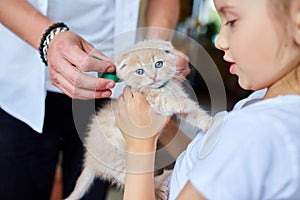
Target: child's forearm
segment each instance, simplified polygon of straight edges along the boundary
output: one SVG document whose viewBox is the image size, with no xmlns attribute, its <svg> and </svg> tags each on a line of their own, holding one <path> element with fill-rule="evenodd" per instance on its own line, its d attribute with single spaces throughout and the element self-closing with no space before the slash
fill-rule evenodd
<svg viewBox="0 0 300 200">
<path fill-rule="evenodd" d="M 141 200 L 139 199 L 148 200 L 155 200 L 154 187 L 154 169 L 155 151 L 152 152 L 135 154 L 137 153 L 127 152 L 126 167 L 127 173 L 126 171 L 126 176 L 124 194 L 124 199 L 127 200 Z"/>
<path fill-rule="evenodd" d="M 126 200 L 142 200 L 140 199 L 147 200 L 154 200 L 155 198 L 154 191 L 153 176 L 154 176 L 153 172 L 148 172 L 150 173 L 138 174 L 133 174 L 127 173 L 126 178 L 126 183 L 124 191 L 124 195 L 123 199 Z"/>
<path fill-rule="evenodd" d="M 40 41 L 45 31 L 50 25 L 54 23 L 53 21 L 43 15 L 30 4 L 26 1 L 22 0 L 0 0 L 0 22 L 9 29 L 25 41 L 36 49 L 40 48 L 39 47 Z"/>
</svg>

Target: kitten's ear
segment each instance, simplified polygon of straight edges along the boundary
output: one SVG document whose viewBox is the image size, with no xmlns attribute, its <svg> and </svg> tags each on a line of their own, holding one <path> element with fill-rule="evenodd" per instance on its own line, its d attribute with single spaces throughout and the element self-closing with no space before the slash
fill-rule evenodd
<svg viewBox="0 0 300 200">
<path fill-rule="evenodd" d="M 170 58 L 173 59 L 177 59 L 178 55 L 177 57 L 177 54 L 174 53 L 174 50 L 165 50 L 166 55 Z"/>
<path fill-rule="evenodd" d="M 114 63 L 117 69 L 118 70 L 119 70 L 126 66 L 127 64 L 127 59 L 128 61 L 127 57 L 123 56 L 121 56 L 117 58 Z"/>
</svg>

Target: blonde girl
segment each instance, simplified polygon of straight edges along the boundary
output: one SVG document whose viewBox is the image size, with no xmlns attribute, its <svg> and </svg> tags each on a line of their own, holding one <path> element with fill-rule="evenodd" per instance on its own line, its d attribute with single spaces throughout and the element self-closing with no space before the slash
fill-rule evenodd
<svg viewBox="0 0 300 200">
<path fill-rule="evenodd" d="M 214 0 L 215 5 L 222 20 L 222 27 L 216 45 L 220 49 L 224 52 L 224 60 L 231 63 L 229 70 L 232 74 L 237 75 L 241 88 L 256 91 L 247 98 L 237 103 L 233 111 L 218 113 L 214 118 L 214 122 L 211 129 L 205 134 L 199 133 L 177 160 L 174 170 L 169 181 L 169 199 L 234 199 L 238 200 L 277 199 L 300 199 L 300 34 L 300 0 Z M 154 199 L 153 182 L 153 165 L 157 139 L 168 118 L 161 118 L 153 121 L 157 124 L 151 123 L 151 118 L 156 117 L 150 109 L 142 94 L 132 92 L 127 88 L 119 99 L 116 115 L 119 127 L 123 129 L 125 125 L 128 131 L 123 133 L 127 142 L 128 158 L 127 174 L 124 199 L 132 200 L 137 199 Z M 137 137 L 138 133 L 143 136 L 146 132 L 149 138 Z M 143 109 L 132 111 L 136 106 L 143 106 Z M 144 163 L 143 167 L 136 167 L 138 163 Z M 212 142 L 209 138 L 216 138 Z"/>
</svg>

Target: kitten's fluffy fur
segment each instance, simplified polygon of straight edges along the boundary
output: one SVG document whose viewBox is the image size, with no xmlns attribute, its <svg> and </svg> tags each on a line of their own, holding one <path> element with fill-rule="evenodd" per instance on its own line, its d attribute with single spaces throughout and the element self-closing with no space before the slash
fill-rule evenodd
<svg viewBox="0 0 300 200">
<path fill-rule="evenodd" d="M 117 68 L 117 75 L 133 89 L 143 92 L 153 110 L 161 115 L 171 115 L 181 113 L 181 117 L 187 122 L 206 131 L 211 123 L 211 117 L 203 110 L 199 107 L 197 102 L 192 101 L 185 92 L 176 74 L 176 56 L 170 51 L 174 48 L 169 42 L 163 41 L 143 41 L 122 53 L 116 59 L 115 64 Z M 89 126 L 89 131 L 85 142 L 86 148 L 84 167 L 73 192 L 67 199 L 72 200 L 78 199 L 83 196 L 90 186 L 96 176 L 99 176 L 116 184 L 120 187 L 123 187 L 126 173 L 126 144 L 122 135 L 115 123 L 114 117 L 111 106 L 112 104 L 108 102 L 93 118 Z M 165 190 L 167 179 L 169 173 L 165 173 L 157 177 L 155 183 L 157 199 L 164 199 L 168 196 Z"/>
</svg>

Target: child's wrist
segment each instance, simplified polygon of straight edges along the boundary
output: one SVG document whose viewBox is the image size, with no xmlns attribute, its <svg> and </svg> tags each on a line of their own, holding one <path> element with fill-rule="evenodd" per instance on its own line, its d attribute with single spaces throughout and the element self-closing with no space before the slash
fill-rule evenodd
<svg viewBox="0 0 300 200">
<path fill-rule="evenodd" d="M 155 151 L 145 152 L 139 152 L 137 153 L 128 151 L 126 155 L 126 169 L 127 173 L 144 173 L 153 172 L 154 170 L 155 155 Z"/>
<path fill-rule="evenodd" d="M 127 141 L 127 152 L 132 153 L 149 153 L 154 152 L 156 151 L 156 147 L 157 141 L 158 140 L 150 138 L 152 139 L 132 139 L 131 141 Z"/>
</svg>

